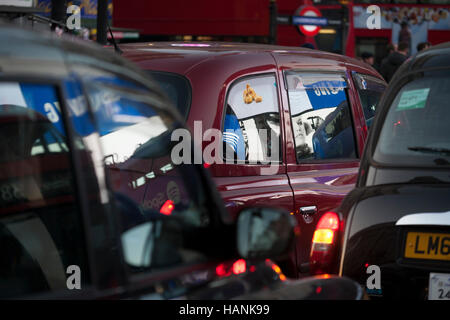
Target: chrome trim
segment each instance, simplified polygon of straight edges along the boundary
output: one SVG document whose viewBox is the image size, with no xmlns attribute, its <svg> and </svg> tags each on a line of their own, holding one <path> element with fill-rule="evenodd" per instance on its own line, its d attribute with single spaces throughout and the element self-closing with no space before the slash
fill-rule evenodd
<svg viewBox="0 0 450 320">
<path fill-rule="evenodd" d="M 311 216 L 317 213 L 318 209 L 317 210 L 317 206 L 304 206 L 306 207 L 301 207 L 299 208 L 299 212 L 303 215 L 307 215 Z"/>
<path fill-rule="evenodd" d="M 427 225 L 446 226 L 450 226 L 450 211 L 439 213 L 421 213 L 406 215 L 401 218 L 396 222 L 396 226 L 419 225 Z"/>
</svg>

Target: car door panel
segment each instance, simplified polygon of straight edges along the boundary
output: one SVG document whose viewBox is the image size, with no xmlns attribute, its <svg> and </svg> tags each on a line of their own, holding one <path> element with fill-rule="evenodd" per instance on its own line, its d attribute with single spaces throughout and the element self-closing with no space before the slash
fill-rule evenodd
<svg viewBox="0 0 450 320">
<path fill-rule="evenodd" d="M 268 205 L 292 211 L 293 207 L 292 191 L 290 187 L 284 162 L 285 146 L 284 141 L 283 116 L 280 112 L 279 85 L 274 73 L 266 73 L 241 76 L 230 85 L 227 95 L 227 106 L 223 122 L 224 139 L 225 143 L 229 142 L 225 135 L 228 130 L 233 129 L 231 122 L 227 122 L 227 117 L 236 119 L 234 128 L 242 130 L 242 135 L 238 134 L 245 142 L 245 153 L 237 152 L 237 159 L 226 159 L 225 163 L 214 164 L 210 169 L 219 190 L 232 217 L 236 218 L 239 211 L 246 206 L 255 205 Z M 252 155 L 256 143 L 260 144 L 264 150 L 264 141 L 261 137 L 253 139 L 253 128 L 259 129 L 268 129 L 271 135 L 269 140 L 271 153 L 278 151 L 278 157 L 274 158 L 272 154 L 265 154 L 261 155 L 260 153 Z M 248 88 L 252 89 L 263 101 L 244 102 L 243 95 Z M 271 148 L 274 141 L 279 143 L 278 150 Z M 271 139 L 274 131 L 278 136 L 278 140 Z M 254 121 L 255 126 L 250 126 L 247 121 Z M 245 155 L 245 159 L 240 159 L 238 154 Z"/>
<path fill-rule="evenodd" d="M 260 206 L 269 205 L 283 208 L 292 212 L 293 205 L 292 196 L 292 191 L 287 177 L 284 173 L 279 175 L 266 176 L 232 177 L 216 177 L 214 180 L 228 210 L 231 214 L 233 219 L 237 218 L 239 211 L 246 207 L 253 206 Z"/>
<path fill-rule="evenodd" d="M 294 76 L 299 75 L 310 74 L 296 80 L 285 75 L 285 89 L 283 93 L 290 114 L 297 113 L 290 116 L 290 121 L 285 121 L 286 139 L 294 148 L 287 150 L 287 173 L 294 196 L 294 213 L 300 227 L 300 237 L 296 247 L 296 261 L 297 269 L 301 274 L 307 272 L 312 238 L 317 223 L 322 215 L 328 211 L 335 210 L 345 196 L 355 185 L 359 166 L 359 152 L 363 146 L 364 136 L 361 129 L 361 115 L 345 73 L 337 73 L 325 72 L 292 72 Z M 296 112 L 292 109 L 290 104 L 293 94 L 300 95 L 300 91 L 304 91 L 303 99 L 310 100 L 302 103 L 310 103 L 310 108 Z M 295 144 L 302 140 L 305 146 L 300 148 Z M 329 103 L 337 105 L 332 108 L 327 108 Z M 340 144 L 340 148 L 334 148 L 333 144 Z M 345 126 L 339 124 L 345 122 Z M 323 97 L 322 101 L 318 99 Z"/>
<path fill-rule="evenodd" d="M 356 182 L 359 165 L 359 161 L 352 161 L 342 164 L 330 163 L 326 164 L 298 166 L 299 165 L 288 165 L 288 174 L 294 194 L 295 208 L 294 213 L 300 228 L 300 236 L 301 240 L 296 248 L 297 254 L 297 264 L 298 268 L 308 270 L 305 267 L 309 257 L 312 239 L 316 225 L 322 215 L 329 211 L 335 210 L 339 205 L 348 192 L 352 190 Z M 301 208 L 313 206 L 317 207 L 317 212 L 311 216 L 302 215 Z"/>
</svg>

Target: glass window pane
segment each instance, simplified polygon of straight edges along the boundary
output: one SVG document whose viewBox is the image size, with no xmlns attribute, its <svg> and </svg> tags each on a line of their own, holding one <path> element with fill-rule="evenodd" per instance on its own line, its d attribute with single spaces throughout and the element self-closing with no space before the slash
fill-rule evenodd
<svg viewBox="0 0 450 320">
<path fill-rule="evenodd" d="M 228 94 L 227 107 L 225 116 L 223 133 L 224 147 L 224 156 L 229 160 L 235 160 L 242 163 L 261 163 L 276 162 L 280 161 L 280 126 L 278 100 L 275 76 L 257 76 L 240 80 L 232 86 Z"/>
<path fill-rule="evenodd" d="M 421 165 L 432 166 L 449 165 L 450 157 L 450 112 L 448 112 L 448 101 L 450 101 L 450 76 L 439 74 L 433 76 L 421 78 L 411 81 L 401 88 L 392 103 L 383 125 L 374 155 L 374 159 L 379 162 L 406 165 Z"/>
<path fill-rule="evenodd" d="M 45 291 L 67 289 L 67 266 L 76 265 L 83 271 L 80 277 L 82 288 L 89 280 L 82 223 L 75 195 L 73 176 L 66 134 L 62 120 L 55 88 L 48 85 L 31 84 L 11 82 L 0 83 L 0 250 L 2 254 L 0 258 L 0 298 L 11 297 L 37 293 Z"/>
<path fill-rule="evenodd" d="M 157 82 L 161 89 L 165 92 L 167 96 L 178 110 L 185 120 L 188 118 L 190 103 L 191 105 L 191 88 L 188 80 L 184 77 L 178 74 L 170 73 L 166 72 L 152 71 L 148 71 L 152 78 Z"/>
<path fill-rule="evenodd" d="M 358 74 L 354 74 L 353 77 L 355 82 L 362 107 L 367 126 L 369 128 L 371 127 L 378 103 L 386 87 L 382 82 L 377 80 L 372 77 L 364 75 Z"/>
<path fill-rule="evenodd" d="M 173 267 L 205 260 L 207 248 L 203 243 L 210 241 L 201 235 L 210 225 L 210 213 L 206 205 L 207 201 L 201 180 L 193 165 L 177 165 L 172 162 L 171 157 L 172 144 L 171 135 L 174 125 L 172 119 L 155 107 L 148 92 L 130 83 L 125 87 L 117 81 L 113 86 L 96 80 L 89 82 L 87 86 L 92 103 L 95 118 L 100 134 L 100 141 L 103 152 L 106 171 L 118 210 L 121 227 L 124 257 L 132 273 L 147 272 L 164 268 Z"/>
<path fill-rule="evenodd" d="M 346 91 L 347 85 L 345 79 L 338 75 L 303 75 L 290 71 L 286 76 L 292 124 L 298 161 L 327 159 L 356 158 L 355 143 L 350 109 L 348 104 Z"/>
</svg>

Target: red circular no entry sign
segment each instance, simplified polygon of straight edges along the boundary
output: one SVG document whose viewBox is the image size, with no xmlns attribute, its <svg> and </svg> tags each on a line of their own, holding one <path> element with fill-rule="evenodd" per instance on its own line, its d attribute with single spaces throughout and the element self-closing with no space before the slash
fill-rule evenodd
<svg viewBox="0 0 450 320">
<path fill-rule="evenodd" d="M 322 17 L 320 10 L 313 6 L 303 6 L 298 9 L 297 8 L 296 14 L 297 16 L 308 17 Z M 319 31 L 321 28 L 320 26 L 310 25 L 299 25 L 298 27 L 301 32 L 305 35 L 311 37 L 316 36 Z"/>
</svg>

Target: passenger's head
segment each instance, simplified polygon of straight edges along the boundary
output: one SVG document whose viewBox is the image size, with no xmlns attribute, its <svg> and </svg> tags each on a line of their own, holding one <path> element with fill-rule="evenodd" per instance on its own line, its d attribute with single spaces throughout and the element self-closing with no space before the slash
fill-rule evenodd
<svg viewBox="0 0 450 320">
<path fill-rule="evenodd" d="M 401 42 L 398 45 L 397 50 L 400 54 L 401 53 L 405 55 L 408 55 L 409 53 L 409 44 L 406 42 Z"/>
<path fill-rule="evenodd" d="M 417 47 L 417 51 L 419 52 L 426 49 L 430 47 L 432 45 L 428 42 L 422 42 L 418 44 Z"/>
<path fill-rule="evenodd" d="M 314 49 L 315 49 L 315 48 L 314 44 L 310 43 L 305 43 L 300 46 L 304 48 Z"/>
<path fill-rule="evenodd" d="M 374 55 L 371 53 L 367 52 L 363 52 L 361 55 L 362 60 L 366 63 L 372 66 L 374 63 Z"/>
<path fill-rule="evenodd" d="M 391 53 L 396 51 L 396 47 L 391 43 L 387 45 L 386 49 L 387 55 L 391 54 Z"/>
</svg>

